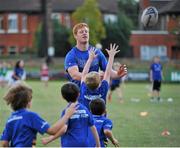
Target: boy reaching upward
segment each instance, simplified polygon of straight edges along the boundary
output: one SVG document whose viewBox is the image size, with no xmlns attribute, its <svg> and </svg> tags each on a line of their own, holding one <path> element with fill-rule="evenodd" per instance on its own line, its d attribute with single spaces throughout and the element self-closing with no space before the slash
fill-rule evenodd
<svg viewBox="0 0 180 148">
<path fill-rule="evenodd" d="M 100 98 L 104 100 L 106 104 L 106 98 L 109 87 L 110 77 L 110 75 L 114 59 L 114 56 L 121 50 L 117 50 L 119 46 L 118 46 L 115 44 L 110 44 L 110 50 L 106 50 L 109 56 L 108 63 L 103 77 L 102 82 L 98 72 L 93 71 L 89 73 L 89 69 L 93 61 L 96 57 L 96 55 L 93 47 L 89 53 L 89 57 L 86 63 L 82 73 L 81 84 L 80 89 L 80 93 L 79 102 L 83 104 L 89 109 L 89 103 L 96 98 Z M 125 70 L 126 72 L 126 69 Z"/>
</svg>

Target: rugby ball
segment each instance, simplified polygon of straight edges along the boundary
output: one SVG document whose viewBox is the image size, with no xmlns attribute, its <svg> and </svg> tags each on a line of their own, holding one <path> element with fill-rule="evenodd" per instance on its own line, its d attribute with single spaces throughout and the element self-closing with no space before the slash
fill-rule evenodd
<svg viewBox="0 0 180 148">
<path fill-rule="evenodd" d="M 141 23 L 142 23 L 144 27 L 151 27 L 155 25 L 157 23 L 158 19 L 158 12 L 156 8 L 151 6 L 149 8 L 148 6 L 145 10 L 144 8 L 141 18 Z"/>
</svg>

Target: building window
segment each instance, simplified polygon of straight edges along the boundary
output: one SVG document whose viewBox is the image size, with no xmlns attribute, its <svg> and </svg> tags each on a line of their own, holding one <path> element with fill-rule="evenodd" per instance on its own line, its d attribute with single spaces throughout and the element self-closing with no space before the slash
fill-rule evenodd
<svg viewBox="0 0 180 148">
<path fill-rule="evenodd" d="M 22 18 L 22 31 L 23 33 L 27 33 L 27 15 L 23 15 Z"/>
<path fill-rule="evenodd" d="M 104 14 L 104 22 L 108 23 L 109 22 L 116 22 L 117 20 L 117 16 L 113 14 Z"/>
<path fill-rule="evenodd" d="M 19 50 L 20 55 L 21 54 L 24 54 L 27 50 L 27 48 L 25 47 L 21 47 Z"/>
<path fill-rule="evenodd" d="M 0 55 L 2 55 L 4 51 L 4 46 L 0 46 Z"/>
<path fill-rule="evenodd" d="M 163 46 L 141 46 L 140 49 L 141 59 L 144 60 L 153 60 L 151 59 L 155 56 L 160 56 L 158 57 L 165 59 L 163 58 L 167 58 L 167 47 L 162 45 Z"/>
<path fill-rule="evenodd" d="M 165 16 L 160 16 L 159 19 L 159 24 L 158 22 L 159 26 L 159 29 L 162 30 L 167 30 L 166 23 L 167 25 L 167 17 Z"/>
<path fill-rule="evenodd" d="M 2 16 L 0 16 L 0 33 L 4 33 L 4 17 Z"/>
<path fill-rule="evenodd" d="M 8 16 L 8 33 L 17 33 L 18 31 L 18 18 L 17 14 L 11 14 L 9 15 Z"/>
<path fill-rule="evenodd" d="M 52 13 L 51 17 L 53 20 L 57 20 L 59 23 L 60 19 L 60 14 L 58 13 Z"/>
<path fill-rule="evenodd" d="M 70 16 L 67 12 L 65 15 L 64 13 L 64 25 L 69 28 L 71 27 L 71 23 Z"/>
<path fill-rule="evenodd" d="M 51 17 L 53 20 L 58 20 L 56 21 L 61 22 L 59 23 L 69 28 L 71 27 L 71 22 L 70 15 L 67 13 L 53 13 Z"/>
<path fill-rule="evenodd" d="M 17 53 L 17 47 L 13 46 L 10 46 L 8 49 L 8 53 L 11 55 L 13 55 Z"/>
</svg>

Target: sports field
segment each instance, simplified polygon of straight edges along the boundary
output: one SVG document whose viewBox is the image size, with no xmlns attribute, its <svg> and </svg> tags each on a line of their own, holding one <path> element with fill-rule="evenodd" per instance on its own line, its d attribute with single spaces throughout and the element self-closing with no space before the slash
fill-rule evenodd
<svg viewBox="0 0 180 148">
<path fill-rule="evenodd" d="M 120 141 L 120 146 L 125 147 L 156 147 L 154 146 L 163 147 L 180 147 L 180 84 L 163 84 L 161 94 L 163 101 L 158 103 L 159 102 L 150 102 L 148 95 L 148 83 L 126 83 L 123 88 L 124 96 L 124 103 L 122 104 L 119 103 L 115 93 L 113 97 L 112 103 L 107 103 L 107 109 L 109 118 L 113 121 L 114 125 L 113 130 L 114 136 Z M 31 110 L 38 113 L 51 124 L 56 121 L 59 117 L 63 108 L 66 106 L 66 102 L 61 98 L 60 92 L 60 88 L 64 82 L 50 82 L 48 88 L 45 88 L 41 82 L 37 81 L 26 81 L 33 89 L 33 104 Z M 5 123 L 11 111 L 2 99 L 2 97 L 6 89 L 0 88 L 0 99 L 1 97 L 0 106 L 0 133 L 2 133 Z M 59 138 L 57 140 L 46 146 L 50 146 L 59 147 Z M 160 134 L 165 130 L 169 130 L 169 135 L 163 136 Z M 38 134 L 37 146 L 42 146 L 40 139 L 42 138 Z M 140 112 L 147 112 L 147 116 L 140 116 Z M 173 99 L 169 99 L 171 102 L 166 101 L 169 97 Z M 108 146 L 112 146 L 111 144 Z"/>
</svg>

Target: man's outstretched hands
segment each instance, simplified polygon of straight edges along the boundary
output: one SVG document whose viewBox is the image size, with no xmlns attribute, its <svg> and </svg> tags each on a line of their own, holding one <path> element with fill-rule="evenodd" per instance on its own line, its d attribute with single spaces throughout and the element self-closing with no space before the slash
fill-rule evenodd
<svg viewBox="0 0 180 148">
<path fill-rule="evenodd" d="M 122 64 L 124 65 L 120 65 L 119 70 L 118 69 L 117 73 L 119 77 L 123 77 L 123 76 L 127 75 L 127 69 L 126 65 Z"/>
</svg>

